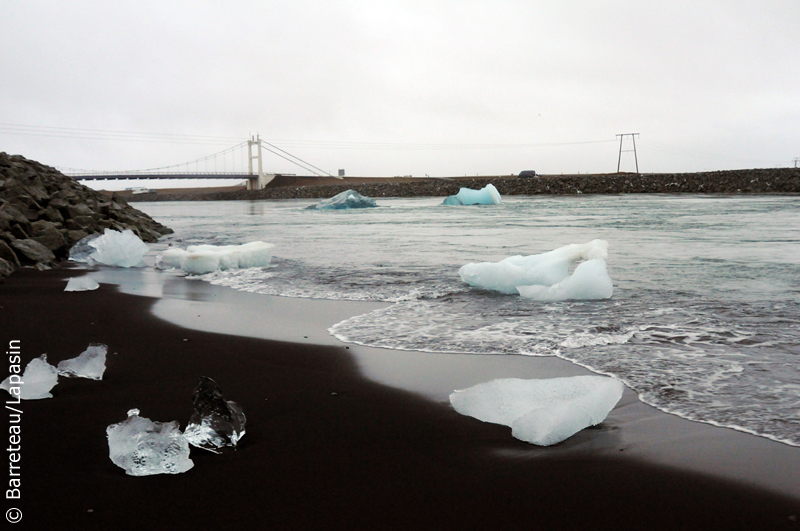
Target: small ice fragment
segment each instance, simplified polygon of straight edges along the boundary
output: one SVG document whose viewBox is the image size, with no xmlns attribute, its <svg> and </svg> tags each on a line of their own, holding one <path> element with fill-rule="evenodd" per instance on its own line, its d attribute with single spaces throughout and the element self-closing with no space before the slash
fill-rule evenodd
<svg viewBox="0 0 800 531">
<path fill-rule="evenodd" d="M 501 197 L 497 189 L 491 184 L 487 184 L 484 188 L 477 190 L 462 187 L 456 195 L 449 196 L 443 201 L 442 205 L 494 205 L 502 203 Z"/>
<path fill-rule="evenodd" d="M 240 406 L 232 401 L 226 401 L 223 397 L 221 391 L 215 381 L 207 377 L 200 377 L 198 384 L 194 391 L 193 403 L 195 410 L 183 434 L 191 445 L 219 454 L 225 446 L 235 448 L 238 442 L 245 433 L 245 426 L 246 418 Z"/>
<path fill-rule="evenodd" d="M 72 277 L 69 279 L 64 291 L 70 292 L 73 291 L 88 291 L 98 289 L 99 285 L 96 281 L 91 278 L 87 276 L 83 276 L 79 277 Z"/>
<path fill-rule="evenodd" d="M 17 374 L 12 374 L 0 384 L 0 388 L 4 389 L 9 392 L 12 396 L 17 396 L 24 400 L 30 400 L 52 398 L 50 391 L 57 383 L 58 373 L 55 367 L 47 363 L 47 354 L 43 354 L 38 358 L 32 359 L 26 367 L 21 377 Z"/>
<path fill-rule="evenodd" d="M 107 346 L 102 344 L 90 344 L 87 349 L 75 358 L 59 362 L 57 367 L 59 375 L 69 377 L 79 377 L 97 380 L 101 380 L 106 367 L 105 365 L 107 350 Z"/>
<path fill-rule="evenodd" d="M 498 379 L 476 385 L 464 390 L 458 390 L 450 395 L 450 401 L 456 411 L 483 421 L 510 426 L 515 438 L 542 446 L 548 446 L 562 441 L 588 426 L 596 425 L 603 421 L 622 396 L 624 385 L 619 380 L 602 376 L 578 376 L 562 378 L 526 380 L 518 379 Z"/>
<path fill-rule="evenodd" d="M 378 206 L 375 200 L 364 196 L 353 190 L 347 190 L 328 199 L 324 200 L 317 204 L 306 207 L 306 209 L 326 210 L 343 209 L 369 208 Z"/>
<path fill-rule="evenodd" d="M 97 250 L 88 257 L 99 263 L 106 265 L 126 268 L 140 266 L 144 255 L 148 250 L 147 245 L 137 236 L 131 230 L 127 229 L 121 232 L 106 228 L 103 235 L 89 242 L 88 245 Z"/>
<path fill-rule="evenodd" d="M 475 287 L 498 291 L 509 294 L 519 293 L 528 298 L 541 298 L 545 300 L 563 300 L 569 298 L 610 298 L 613 290 L 611 280 L 608 276 L 605 263 L 608 253 L 608 242 L 604 240 L 594 240 L 588 243 L 568 245 L 545 253 L 527 256 L 512 256 L 498 262 L 471 263 L 461 267 L 458 272 L 463 281 Z M 577 278 L 570 280 L 569 268 L 581 261 L 594 262 L 576 270 L 572 275 L 579 274 Z"/>
<path fill-rule="evenodd" d="M 224 246 L 204 245 L 189 246 L 186 250 L 180 249 L 170 249 L 165 251 L 157 257 L 156 266 L 162 269 L 179 268 L 190 274 L 203 274 L 218 270 L 227 270 L 269 266 L 271 259 L 274 245 L 260 241 L 255 241 L 244 244 Z"/>
<path fill-rule="evenodd" d="M 185 472 L 195 466 L 189 456 L 190 449 L 187 441 L 180 431 L 179 423 L 175 421 L 167 422 L 156 422 L 140 417 L 138 409 L 130 409 L 126 420 L 110 426 L 106 429 L 109 448 L 109 456 L 113 463 L 125 470 L 128 475 L 141 476 L 160 474 L 176 474 Z"/>
</svg>

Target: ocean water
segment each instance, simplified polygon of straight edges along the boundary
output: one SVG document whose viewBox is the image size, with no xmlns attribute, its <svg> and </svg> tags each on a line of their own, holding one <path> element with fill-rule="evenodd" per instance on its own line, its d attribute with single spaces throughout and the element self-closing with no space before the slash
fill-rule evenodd
<svg viewBox="0 0 800 531">
<path fill-rule="evenodd" d="M 259 240 L 277 244 L 271 267 L 206 274 L 202 280 L 244 291 L 292 297 L 385 301 L 393 305 L 337 324 L 329 331 L 342 341 L 371 346 L 438 353 L 455 352 L 489 355 L 556 356 L 620 379 L 650 405 L 685 418 L 734 428 L 800 447 L 800 196 L 627 195 L 623 196 L 507 197 L 501 206 L 443 207 L 440 198 L 380 199 L 378 208 L 344 211 L 305 210 L 314 200 L 239 202 L 165 202 L 136 204 L 140 208 L 176 231 L 158 245 L 236 244 Z M 458 276 L 458 269 L 468 262 L 495 261 L 514 255 L 529 255 L 599 238 L 609 241 L 608 271 L 615 285 L 612 299 L 599 301 L 539 302 L 468 287 Z"/>
</svg>

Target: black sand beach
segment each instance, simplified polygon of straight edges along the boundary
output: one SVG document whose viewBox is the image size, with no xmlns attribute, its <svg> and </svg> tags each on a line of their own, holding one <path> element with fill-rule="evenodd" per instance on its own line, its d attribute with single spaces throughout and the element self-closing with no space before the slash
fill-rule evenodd
<svg viewBox="0 0 800 531">
<path fill-rule="evenodd" d="M 78 270 L 36 271 L 22 268 L 0 284 L 0 317 L 3 344 L 20 339 L 24 362 L 47 352 L 51 364 L 80 354 L 93 341 L 110 346 L 105 380 L 60 379 L 50 400 L 22 401 L 21 500 L 4 500 L 23 514 L 19 529 L 471 529 L 760 530 L 800 528 L 800 449 L 741 433 L 687 421 L 644 407 L 630 390 L 604 423 L 551 448 L 540 448 L 512 439 L 510 429 L 459 415 L 444 401 L 446 387 L 503 376 L 546 377 L 584 370 L 552 358 L 450 356 L 382 351 L 340 344 L 325 334 L 318 317 L 330 312 L 330 325 L 342 318 L 322 302 L 269 299 L 172 277 L 169 289 L 140 288 L 144 296 L 125 293 L 105 282 L 94 292 L 64 293 L 65 278 L 84 273 Z M 201 374 L 216 379 L 228 399 L 239 402 L 247 415 L 247 431 L 237 451 L 219 455 L 192 449 L 193 469 L 184 474 L 131 478 L 109 460 L 105 429 L 135 407 L 150 420 L 186 422 L 190 415 L 192 390 Z M 169 311 L 197 318 L 203 331 L 177 326 L 154 316 L 152 306 L 169 298 Z M 380 380 L 419 383 L 418 393 L 376 382 L 363 374 L 382 374 Z M 299 304 L 323 309 L 305 321 L 301 311 L 286 311 Z M 298 334 L 296 343 L 263 338 L 285 338 Z M 115 272 L 109 274 L 136 277 L 141 272 Z M 3 414 L 2 429 L 7 433 L 8 414 Z"/>
</svg>

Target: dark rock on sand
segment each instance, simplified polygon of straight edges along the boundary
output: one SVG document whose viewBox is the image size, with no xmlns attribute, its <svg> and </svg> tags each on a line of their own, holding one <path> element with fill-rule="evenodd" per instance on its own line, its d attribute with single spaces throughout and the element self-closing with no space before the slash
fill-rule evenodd
<svg viewBox="0 0 800 531">
<path fill-rule="evenodd" d="M 31 264 L 41 263 L 48 264 L 55 260 L 55 254 L 42 244 L 34 240 L 28 239 L 19 239 L 11 242 L 11 247 L 15 250 L 17 255 L 23 263 L 33 263 Z"/>
<path fill-rule="evenodd" d="M 155 242 L 159 237 L 173 231 L 128 205 L 125 199 L 115 194 L 110 197 L 91 189 L 64 175 L 55 169 L 17 155 L 9 155 L 0 151 L 0 277 L 7 276 L 17 267 L 31 265 L 42 269 L 60 259 L 66 259 L 71 246 L 89 234 L 102 232 L 106 227 L 119 231 L 130 229 L 145 242 Z"/>
</svg>

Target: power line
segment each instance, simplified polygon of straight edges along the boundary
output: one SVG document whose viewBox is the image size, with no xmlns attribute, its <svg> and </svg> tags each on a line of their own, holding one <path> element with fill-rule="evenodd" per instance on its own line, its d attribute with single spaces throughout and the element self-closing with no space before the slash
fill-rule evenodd
<svg viewBox="0 0 800 531">
<path fill-rule="evenodd" d="M 74 138 L 113 141 L 193 144 L 217 144 L 237 141 L 240 137 L 233 137 L 206 135 L 180 134 L 79 128 L 16 124 L 0 123 L 0 134 L 20 136 L 35 136 L 65 138 Z M 529 143 L 425 143 L 338 141 L 320 140 L 275 139 L 262 140 L 269 144 L 278 143 L 287 147 L 330 149 L 397 150 L 504 149 L 539 148 L 614 142 L 616 140 L 598 140 L 563 142 Z"/>
<path fill-rule="evenodd" d="M 713 160 L 726 160 L 739 161 L 749 163 L 754 163 L 785 164 L 787 161 L 781 161 L 761 159 L 753 159 L 719 154 L 668 145 L 654 142 L 647 140 L 640 140 L 640 144 L 661 151 L 697 158 Z"/>
<path fill-rule="evenodd" d="M 149 142 L 195 144 L 213 144 L 226 143 L 238 140 L 238 138 L 219 136 L 180 134 L 137 132 L 133 131 L 106 130 L 42 126 L 0 123 L 0 134 L 20 136 L 35 136 L 65 138 L 73 138 L 115 141 Z"/>
</svg>

